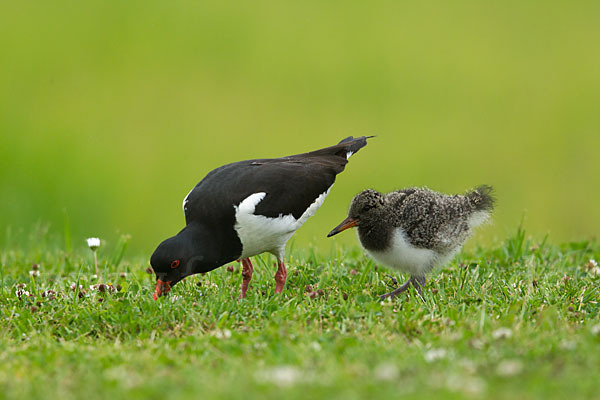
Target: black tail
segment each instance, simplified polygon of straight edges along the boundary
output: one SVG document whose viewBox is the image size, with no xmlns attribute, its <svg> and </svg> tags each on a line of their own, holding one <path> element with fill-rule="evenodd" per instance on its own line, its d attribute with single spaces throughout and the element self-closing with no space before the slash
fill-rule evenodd
<svg viewBox="0 0 600 400">
<path fill-rule="evenodd" d="M 363 136 L 355 138 L 351 136 L 346 138 L 341 141 L 336 145 L 325 148 L 307 153 L 313 156 L 332 155 L 342 157 L 345 159 L 349 158 L 349 156 L 355 153 L 363 147 L 367 145 L 367 139 L 374 137 L 375 136 Z"/>
<path fill-rule="evenodd" d="M 476 211 L 485 211 L 489 213 L 493 210 L 496 199 L 493 195 L 493 190 L 492 186 L 486 185 L 481 185 L 471 191 L 467 193 L 466 196 L 474 207 Z"/>
<path fill-rule="evenodd" d="M 344 139 L 338 143 L 338 146 L 343 144 L 343 147 L 346 153 L 356 153 L 358 150 L 367 145 L 367 139 L 373 138 L 375 136 L 364 136 L 355 138 L 351 136 Z"/>
</svg>

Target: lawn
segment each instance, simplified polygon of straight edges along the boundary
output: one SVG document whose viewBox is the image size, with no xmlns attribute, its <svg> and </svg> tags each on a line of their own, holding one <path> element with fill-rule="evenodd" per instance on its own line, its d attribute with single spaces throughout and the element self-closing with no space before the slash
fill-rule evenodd
<svg viewBox="0 0 600 400">
<path fill-rule="evenodd" d="M 379 302 L 378 295 L 388 291 L 389 271 L 373 263 L 357 247 L 337 248 L 327 258 L 307 250 L 290 250 L 288 282 L 282 296 L 274 295 L 273 257 L 256 257 L 256 272 L 245 301 L 236 300 L 241 280 L 239 265 L 235 264 L 186 279 L 166 297 L 153 302 L 153 276 L 146 272 L 148 257 L 123 256 L 126 238 L 111 246 L 102 245 L 99 255 L 101 275 L 94 279 L 92 252 L 65 252 L 65 246 L 37 240 L 1 251 L 0 398 L 110 399 L 231 398 L 426 398 L 600 398 L 600 329 L 599 302 L 600 271 L 593 260 L 600 259 L 600 245 L 595 242 L 566 243 L 557 247 L 548 241 L 531 239 L 520 229 L 500 244 L 464 252 L 432 276 L 420 301 L 414 290 L 391 301 Z"/>
</svg>

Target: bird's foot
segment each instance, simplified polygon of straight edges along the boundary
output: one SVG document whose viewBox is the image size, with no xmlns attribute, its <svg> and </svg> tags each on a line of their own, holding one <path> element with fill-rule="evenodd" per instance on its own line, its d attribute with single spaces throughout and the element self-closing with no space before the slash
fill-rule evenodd
<svg viewBox="0 0 600 400">
<path fill-rule="evenodd" d="M 393 298 L 399 294 L 407 290 L 410 287 L 411 283 L 416 290 L 421 300 L 424 301 L 422 289 L 426 283 L 426 277 L 417 277 L 411 276 L 411 278 L 399 287 L 394 290 L 390 292 L 380 296 L 380 298 L 382 301 L 389 297 Z"/>
<path fill-rule="evenodd" d="M 275 292 L 277 294 L 282 292 L 286 282 L 287 274 L 286 268 L 282 260 L 278 260 L 277 266 L 278 268 L 276 273 L 275 276 L 276 285 Z"/>
<path fill-rule="evenodd" d="M 387 283 L 387 286 L 395 288 L 397 288 L 398 284 L 398 283 L 397 279 L 393 276 L 389 274 L 386 274 L 386 276 L 390 279 L 391 283 Z"/>
<path fill-rule="evenodd" d="M 426 282 L 426 278 L 424 277 L 411 277 L 410 281 L 411 281 L 419 296 L 422 301 L 424 301 L 424 299 L 422 289 L 425 286 Z"/>
<path fill-rule="evenodd" d="M 412 278 L 411 278 L 399 287 L 388 293 L 384 294 L 380 296 L 380 300 L 384 300 L 390 297 L 392 298 L 405 291 L 408 289 L 412 281 Z"/>
</svg>

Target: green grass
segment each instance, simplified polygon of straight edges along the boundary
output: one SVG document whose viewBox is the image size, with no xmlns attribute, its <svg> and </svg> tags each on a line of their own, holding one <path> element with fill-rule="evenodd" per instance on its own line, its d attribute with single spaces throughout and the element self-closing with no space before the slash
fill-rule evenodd
<svg viewBox="0 0 600 400">
<path fill-rule="evenodd" d="M 241 279 L 239 265 L 195 276 L 176 286 L 167 298 L 152 301 L 153 277 L 146 273 L 147 258 L 121 258 L 125 239 L 110 249 L 100 248 L 101 281 L 122 287 L 114 294 L 88 290 L 97 281 L 92 279 L 91 253 L 68 254 L 55 244 L 35 242 L 23 250 L 6 249 L 1 253 L 0 320 L 0 398 L 118 399 L 213 398 L 380 398 L 490 398 L 494 399 L 565 398 L 599 398 L 600 336 L 600 278 L 591 267 L 589 259 L 600 259 L 600 246 L 594 242 L 567 243 L 559 247 L 531 239 L 521 230 L 496 247 L 465 252 L 433 275 L 425 291 L 425 301 L 418 300 L 414 291 L 382 304 L 377 297 L 388 290 L 386 273 L 355 248 L 337 249 L 327 259 L 308 252 L 300 258 L 292 251 L 287 285 L 282 296 L 274 296 L 273 259 L 267 256 L 256 258 L 254 277 L 246 300 L 236 301 Z M 40 263 L 40 277 L 28 275 L 33 263 Z M 70 286 L 78 282 L 85 289 L 81 298 Z M 322 295 L 311 298 L 305 288 L 322 289 Z M 17 295 L 18 284 L 31 295 Z M 55 290 L 56 298 L 49 298 L 46 290 Z"/>
</svg>

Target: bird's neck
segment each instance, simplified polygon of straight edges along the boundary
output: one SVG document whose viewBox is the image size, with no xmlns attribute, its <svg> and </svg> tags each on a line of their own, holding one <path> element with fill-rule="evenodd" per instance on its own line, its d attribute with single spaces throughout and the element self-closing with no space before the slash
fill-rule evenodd
<svg viewBox="0 0 600 400">
<path fill-rule="evenodd" d="M 194 265 L 194 273 L 208 272 L 231 261 L 235 261 L 237 254 L 229 249 L 223 246 L 223 241 L 216 230 L 208 228 L 200 224 L 189 224 L 181 231 L 178 234 L 184 242 L 191 254 L 191 258 L 195 260 Z"/>
</svg>

